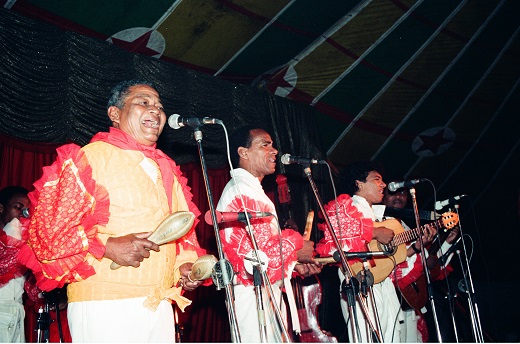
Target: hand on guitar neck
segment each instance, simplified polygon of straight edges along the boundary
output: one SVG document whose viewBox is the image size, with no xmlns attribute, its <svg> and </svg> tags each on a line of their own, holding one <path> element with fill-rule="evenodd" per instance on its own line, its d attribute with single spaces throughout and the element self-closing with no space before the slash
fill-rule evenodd
<svg viewBox="0 0 520 344">
<path fill-rule="evenodd" d="M 428 224 L 427 224 L 422 227 L 422 233 L 421 240 L 426 250 L 428 247 L 433 241 L 437 235 L 437 229 L 434 225 Z M 418 240 L 411 245 L 410 246 L 407 251 L 407 256 L 410 257 L 421 252 L 420 244 Z"/>
<path fill-rule="evenodd" d="M 439 235 L 434 241 L 432 245 L 428 249 L 429 255 L 427 259 L 428 268 L 432 269 L 436 268 L 439 263 L 439 258 L 444 255 L 449 248 L 455 243 L 459 236 L 459 228 L 455 226 L 452 230 L 447 233 L 439 233 Z M 432 274 L 433 274 L 439 271 L 433 271 Z M 441 245 L 443 249 L 441 251 Z"/>
</svg>

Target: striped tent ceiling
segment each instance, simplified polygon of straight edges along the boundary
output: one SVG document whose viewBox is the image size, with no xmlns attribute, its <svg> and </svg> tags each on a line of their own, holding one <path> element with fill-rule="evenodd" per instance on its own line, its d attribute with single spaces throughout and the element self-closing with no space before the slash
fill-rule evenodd
<svg viewBox="0 0 520 344">
<path fill-rule="evenodd" d="M 489 211 L 489 200 L 499 204 L 500 219 L 475 219 L 483 226 L 518 227 L 519 205 L 519 75 L 520 40 L 518 36 L 520 5 L 518 0 L 189 0 L 129 1 L 125 0 L 3 0 L 4 7 L 16 13 L 50 22 L 62 28 L 110 42 L 124 49 L 180 65 L 237 83 L 247 84 L 315 107 L 324 150 L 330 163 L 339 168 L 354 160 L 371 159 L 381 161 L 391 175 L 403 178 L 426 177 L 435 185 L 438 199 L 463 194 L 469 195 L 465 207 Z M 417 185 L 418 194 L 432 202 L 432 186 Z"/>
</svg>

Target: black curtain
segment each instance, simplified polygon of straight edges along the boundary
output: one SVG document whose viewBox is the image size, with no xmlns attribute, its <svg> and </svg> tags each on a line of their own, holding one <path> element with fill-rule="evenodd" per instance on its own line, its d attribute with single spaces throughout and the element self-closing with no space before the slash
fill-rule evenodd
<svg viewBox="0 0 520 344">
<path fill-rule="evenodd" d="M 86 144 L 97 131 L 106 131 L 110 124 L 106 114 L 106 103 L 111 88 L 120 81 L 128 79 L 143 79 L 153 82 L 160 94 L 168 114 L 178 113 L 182 116 L 213 117 L 221 119 L 229 132 L 244 124 L 258 124 L 273 130 L 278 144 L 282 152 L 320 157 L 318 137 L 312 107 L 274 96 L 264 91 L 244 85 L 233 84 L 209 75 L 185 69 L 173 64 L 128 52 L 107 42 L 65 31 L 46 23 L 21 16 L 2 8 L 0 14 L 0 104 L 1 113 L 0 132 L 22 139 L 38 142 L 75 142 L 81 145 Z M 197 160 L 198 156 L 192 133 L 189 129 L 174 130 L 166 127 L 158 146 L 181 164 Z M 204 139 L 206 159 L 210 167 L 220 167 L 226 165 L 225 156 L 226 149 L 224 132 L 220 126 L 205 126 Z"/>
</svg>

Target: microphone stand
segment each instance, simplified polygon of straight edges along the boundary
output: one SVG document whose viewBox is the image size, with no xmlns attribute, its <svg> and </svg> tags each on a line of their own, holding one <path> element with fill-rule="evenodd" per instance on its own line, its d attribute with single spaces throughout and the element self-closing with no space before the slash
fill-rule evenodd
<svg viewBox="0 0 520 344">
<path fill-rule="evenodd" d="M 36 326 L 37 338 L 36 343 L 49 343 L 50 338 L 49 329 L 50 325 L 52 321 L 49 312 L 49 306 L 47 302 L 45 305 L 45 309 L 42 307 L 39 308 L 38 314 L 36 322 Z"/>
<path fill-rule="evenodd" d="M 462 227 L 460 223 L 460 215 L 459 217 L 459 228 L 462 241 L 463 250 L 464 254 L 464 258 L 467 270 L 465 271 L 460 255 L 460 251 L 458 250 L 456 251 L 459 257 L 459 260 L 461 264 L 461 269 L 463 276 L 465 287 L 465 291 L 468 295 L 468 304 L 471 317 L 471 323 L 473 332 L 474 340 L 479 343 L 483 343 L 484 341 L 482 329 L 480 321 L 480 317 L 473 283 L 466 249 L 465 242 L 463 238 Z M 455 208 L 458 214 L 458 204 L 455 204 Z"/>
<path fill-rule="evenodd" d="M 199 126 L 195 126 L 194 129 L 194 138 L 197 144 L 201 164 L 210 211 L 215 234 L 219 259 L 213 270 L 214 276 L 214 280 L 218 291 L 222 287 L 219 282 L 222 281 L 222 285 L 225 287 L 226 295 L 226 305 L 228 312 L 228 316 L 230 324 L 231 336 L 233 342 L 241 343 L 239 330 L 236 316 L 233 293 L 231 282 L 232 276 L 232 270 L 230 262 L 225 259 L 224 256 L 221 239 L 219 233 L 218 223 L 207 171 L 207 165 L 204 157 L 202 145 L 202 133 Z M 220 275 L 221 279 L 216 275 Z"/>
<path fill-rule="evenodd" d="M 271 308 L 274 310 L 276 319 L 279 325 L 285 342 L 291 342 L 290 338 L 279 309 L 271 283 L 265 270 L 260 267 L 264 263 L 260 258 L 258 246 L 253 232 L 253 228 L 249 221 L 249 217 L 246 217 L 245 221 L 243 221 L 246 225 L 245 227 L 250 239 L 252 246 L 253 257 L 252 261 L 254 288 L 257 302 L 258 320 L 261 341 L 265 344 L 268 340 L 267 331 L 267 326 L 265 318 L 265 312 L 261 287 L 264 286 L 270 301 Z M 282 282 L 285 273 L 282 266 Z"/>
<path fill-rule="evenodd" d="M 421 256 L 421 260 L 423 268 L 427 283 L 428 298 L 430 302 L 432 310 L 433 319 L 439 343 L 442 343 L 442 340 L 439 325 L 435 304 L 433 295 L 433 291 L 430 276 L 430 272 L 426 261 L 425 250 L 424 244 L 422 238 L 423 233 L 422 229 L 418 236 L 418 240 L 420 244 Z M 416 228 L 421 229 L 420 220 L 416 196 L 416 191 L 414 187 L 410 187 L 409 190 L 412 200 L 413 208 L 415 216 L 416 224 Z"/>
<path fill-rule="evenodd" d="M 449 277 L 445 272 L 445 279 L 447 290 L 446 301 L 447 299 L 449 313 L 451 320 L 451 324 L 454 332 L 453 332 L 455 340 L 458 344 L 459 340 L 456 319 L 456 317 L 454 309 L 455 297 L 457 297 L 456 293 L 452 292 L 449 281 Z M 439 257 L 439 261 L 441 269 L 445 269 L 449 263 L 448 261 L 453 254 L 459 241 L 463 238 L 460 236 L 445 253 L 441 251 L 441 257 Z M 437 235 L 440 243 L 440 237 L 438 232 Z"/>
<path fill-rule="evenodd" d="M 354 310 L 355 304 L 356 298 L 367 323 L 373 335 L 379 342 L 383 342 L 380 332 L 375 327 L 369 314 L 367 306 L 364 299 L 359 294 L 359 283 L 353 274 L 349 265 L 348 265 L 345 253 L 342 249 L 341 245 L 336 236 L 331 223 L 324 208 L 322 201 L 312 175 L 310 164 L 306 164 L 304 167 L 304 171 L 308 179 L 320 209 L 323 215 L 332 238 L 339 254 L 342 269 L 345 279 L 342 286 L 342 290 L 347 299 L 348 311 L 351 320 L 351 325 L 353 342 L 357 343 L 359 342 L 357 317 Z M 377 318 L 377 313 L 375 315 Z"/>
<path fill-rule="evenodd" d="M 260 332 L 260 338 L 262 343 L 267 343 L 267 327 L 265 317 L 265 313 L 263 301 L 263 297 L 261 288 L 262 284 L 261 269 L 261 263 L 253 265 L 253 269 L 254 291 L 255 291 L 258 315 L 258 319 Z"/>
</svg>

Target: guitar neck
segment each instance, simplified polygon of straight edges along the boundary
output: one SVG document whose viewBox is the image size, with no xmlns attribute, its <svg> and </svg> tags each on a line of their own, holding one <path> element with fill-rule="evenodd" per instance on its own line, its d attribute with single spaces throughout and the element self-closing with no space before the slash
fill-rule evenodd
<svg viewBox="0 0 520 344">
<path fill-rule="evenodd" d="M 420 227 L 409 230 L 407 230 L 394 236 L 393 243 L 397 246 L 401 244 L 406 243 L 413 241 L 419 237 L 420 233 L 422 233 L 424 228 L 427 226 L 431 226 L 432 225 L 439 229 L 442 223 L 442 218 L 441 218 L 429 224 L 421 226 Z"/>
<path fill-rule="evenodd" d="M 314 211 L 312 210 L 310 210 L 307 217 L 305 229 L 303 235 L 303 239 L 306 240 L 310 240 L 311 233 L 312 231 L 312 227 L 314 216 Z"/>
</svg>

